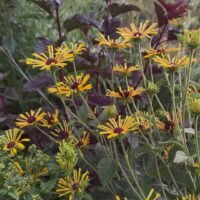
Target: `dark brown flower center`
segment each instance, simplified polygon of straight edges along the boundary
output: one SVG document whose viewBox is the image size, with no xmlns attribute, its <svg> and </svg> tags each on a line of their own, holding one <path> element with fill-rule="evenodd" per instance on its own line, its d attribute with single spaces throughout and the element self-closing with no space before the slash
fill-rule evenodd
<svg viewBox="0 0 200 200">
<path fill-rule="evenodd" d="M 120 127 L 118 127 L 114 129 L 114 133 L 121 134 L 121 132 L 124 130 Z"/>
<path fill-rule="evenodd" d="M 12 141 L 8 143 L 7 146 L 8 149 L 11 149 L 15 147 L 15 143 L 16 142 Z"/>
<path fill-rule="evenodd" d="M 30 116 L 27 120 L 27 122 L 31 124 L 32 123 L 36 121 L 36 120 L 35 116 Z"/>
<path fill-rule="evenodd" d="M 48 124 L 52 125 L 54 123 L 54 119 L 53 116 L 50 116 L 50 118 L 49 116 L 47 120 Z"/>
<path fill-rule="evenodd" d="M 77 147 L 81 148 L 84 144 L 82 141 L 80 141 L 77 143 Z"/>
<path fill-rule="evenodd" d="M 79 184 L 78 183 L 74 183 L 72 186 L 72 188 L 75 192 L 76 191 L 79 189 Z"/>
<path fill-rule="evenodd" d="M 130 91 L 124 91 L 124 94 L 125 98 L 128 98 L 130 94 Z"/>
<path fill-rule="evenodd" d="M 165 123 L 165 129 L 168 131 L 174 130 L 173 129 L 175 125 L 174 122 L 167 120 Z"/>
<path fill-rule="evenodd" d="M 165 50 L 163 49 L 158 49 L 157 52 L 159 54 L 161 54 L 165 52 Z"/>
<path fill-rule="evenodd" d="M 141 130 L 145 129 L 145 128 L 141 123 L 139 126 L 140 131 Z"/>
<path fill-rule="evenodd" d="M 134 33 L 133 35 L 138 38 L 142 36 L 142 33 L 138 32 Z"/>
<path fill-rule="evenodd" d="M 66 131 L 60 131 L 58 134 L 58 135 L 60 139 L 64 139 L 68 137 L 69 135 L 70 134 Z"/>
<path fill-rule="evenodd" d="M 46 65 L 57 64 L 57 60 L 54 59 L 54 58 L 50 58 L 46 61 Z"/>
<path fill-rule="evenodd" d="M 71 89 L 78 89 L 79 83 L 78 82 L 74 82 L 72 86 L 71 85 Z"/>
</svg>

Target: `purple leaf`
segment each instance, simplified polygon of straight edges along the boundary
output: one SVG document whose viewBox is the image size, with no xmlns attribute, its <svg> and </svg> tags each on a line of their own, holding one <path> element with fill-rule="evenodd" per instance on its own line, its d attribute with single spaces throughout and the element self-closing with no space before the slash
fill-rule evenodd
<svg viewBox="0 0 200 200">
<path fill-rule="evenodd" d="M 88 99 L 90 104 L 94 105 L 103 106 L 112 105 L 113 103 L 113 101 L 110 97 L 98 95 L 99 94 L 89 94 Z"/>
<path fill-rule="evenodd" d="M 41 73 L 35 77 L 31 80 L 24 84 L 24 88 L 23 86 L 24 91 L 28 92 L 40 90 L 39 89 L 45 88 L 53 84 L 54 84 L 53 78 L 49 76 L 50 75 L 43 73 Z"/>
<path fill-rule="evenodd" d="M 65 28 L 68 32 L 73 30 L 77 28 L 78 28 L 82 29 L 81 28 L 89 26 L 93 26 L 99 29 L 100 25 L 100 22 L 92 17 L 90 16 L 89 16 L 78 14 L 75 15 L 65 20 L 64 25 Z"/>
<path fill-rule="evenodd" d="M 114 3 L 109 6 L 109 10 L 113 18 L 114 17 L 115 17 L 121 14 L 132 11 L 140 11 L 140 9 L 136 6 L 132 4 L 122 4 Z"/>
<path fill-rule="evenodd" d="M 155 9 L 158 21 L 158 23 L 159 27 L 160 27 L 168 23 L 168 18 L 164 9 L 161 5 L 156 2 L 154 2 Z"/>
<path fill-rule="evenodd" d="M 116 33 L 116 29 L 120 27 L 120 20 L 116 18 L 110 18 L 112 19 L 108 19 L 104 20 L 103 25 L 102 23 L 102 27 L 101 29 L 103 33 L 105 36 L 109 36 L 114 39 L 118 38 L 120 36 Z"/>
<path fill-rule="evenodd" d="M 188 0 L 178 0 L 174 3 L 169 3 L 165 1 L 167 0 L 159 0 L 159 1 L 161 4 L 165 9 L 167 13 L 168 19 L 176 18 L 181 17 L 182 17 L 186 14 L 188 7 Z"/>
<path fill-rule="evenodd" d="M 42 53 L 46 51 L 47 51 L 47 47 L 48 45 L 52 45 L 53 43 L 51 40 L 46 37 L 37 37 L 36 39 L 36 43 L 35 52 L 38 53 Z"/>
<path fill-rule="evenodd" d="M 32 2 L 36 4 L 51 15 L 53 14 L 53 10 L 52 7 L 53 9 L 52 5 L 53 6 L 51 2 L 46 0 L 31 0 Z"/>
<path fill-rule="evenodd" d="M 177 40 L 177 38 L 176 34 L 180 33 L 179 32 L 175 30 L 170 30 L 168 31 L 168 35 L 167 39 L 168 41 L 171 40 Z"/>
</svg>

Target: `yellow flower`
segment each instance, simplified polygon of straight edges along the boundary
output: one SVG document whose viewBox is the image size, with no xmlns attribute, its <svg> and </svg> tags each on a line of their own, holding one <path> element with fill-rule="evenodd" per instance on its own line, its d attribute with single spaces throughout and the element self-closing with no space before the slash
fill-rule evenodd
<svg viewBox="0 0 200 200">
<path fill-rule="evenodd" d="M 61 125 L 60 121 L 59 123 L 58 121 L 57 126 L 52 132 L 51 130 L 51 134 L 61 139 L 61 140 L 69 138 L 72 136 L 72 129 L 70 128 L 65 120 L 63 120 Z"/>
<path fill-rule="evenodd" d="M 113 72 L 118 72 L 122 74 L 123 75 L 124 75 L 128 76 L 132 74 L 132 72 L 140 70 L 138 69 L 140 68 L 136 65 L 137 66 L 132 66 L 128 67 L 126 63 L 123 65 L 117 65 L 113 67 Z"/>
<path fill-rule="evenodd" d="M 148 130 L 152 127 L 152 123 L 151 123 L 150 119 L 148 119 L 149 117 L 147 113 L 139 111 L 137 111 L 134 115 L 135 119 L 137 120 L 138 126 L 138 130 L 143 132 L 144 131 Z"/>
<path fill-rule="evenodd" d="M 121 200 L 119 196 L 117 194 L 116 199 L 117 200 Z M 125 196 L 124 199 L 124 200 L 128 200 Z"/>
<path fill-rule="evenodd" d="M 178 57 L 179 56 L 171 58 L 169 55 L 165 57 L 164 56 L 160 57 L 161 56 L 156 56 L 152 59 L 162 67 L 168 69 L 175 70 L 185 66 L 186 65 L 188 65 L 190 61 L 190 58 L 188 56 Z"/>
<path fill-rule="evenodd" d="M 149 193 L 146 199 L 144 200 L 157 200 L 161 195 L 159 193 L 155 193 L 154 195 L 154 189 L 152 188 Z"/>
<path fill-rule="evenodd" d="M 59 197 L 66 196 L 68 196 L 69 199 L 71 199 L 77 195 L 79 195 L 83 193 L 85 189 L 88 185 L 89 178 L 88 176 L 89 172 L 87 171 L 82 174 L 81 173 L 81 169 L 79 168 L 78 170 L 74 170 L 73 175 L 73 177 L 60 178 L 58 181 L 57 185 L 57 189 L 56 191 L 59 195 Z"/>
<path fill-rule="evenodd" d="M 139 96 L 145 91 L 144 88 L 142 88 L 134 89 L 133 87 L 129 86 L 128 87 L 126 90 L 122 90 L 121 87 L 120 87 L 118 92 L 107 90 L 106 96 L 108 96 L 116 98 L 120 100 L 124 100 L 131 101 L 133 97 L 137 97 Z"/>
<path fill-rule="evenodd" d="M 187 196 L 179 197 L 181 198 L 177 197 L 176 200 L 200 200 L 200 195 L 196 196 L 194 195 L 196 194 L 188 194 Z"/>
<path fill-rule="evenodd" d="M 78 139 L 74 137 L 73 142 L 78 149 L 81 149 L 87 146 L 90 142 L 90 134 L 85 131 L 84 130 L 83 135 L 80 139 Z"/>
<path fill-rule="evenodd" d="M 156 28 L 157 24 L 158 23 L 154 23 L 149 26 L 148 27 L 149 21 L 144 22 L 146 23 L 140 23 L 139 27 L 136 27 L 135 24 L 132 23 L 130 26 L 130 29 L 129 29 L 125 27 L 126 28 L 118 28 L 117 34 L 118 33 L 126 39 L 129 40 L 135 40 L 142 39 L 146 37 L 150 38 L 152 34 L 153 35 L 156 35 L 158 31 L 158 28 Z"/>
<path fill-rule="evenodd" d="M 185 19 L 182 18 L 173 18 L 169 20 L 168 19 L 168 23 L 171 25 L 178 27 L 182 25 L 183 24 L 183 20 Z"/>
<path fill-rule="evenodd" d="M 51 68 L 58 67 L 62 68 L 65 67 L 67 64 L 67 62 L 72 62 L 74 58 L 73 54 L 69 53 L 70 52 L 61 51 L 60 48 L 59 48 L 55 50 L 54 51 L 54 47 L 50 45 L 49 47 L 48 45 L 48 56 L 44 53 L 39 54 L 35 53 L 33 55 L 35 58 L 36 59 L 28 58 L 27 57 L 26 64 L 31 65 L 32 65 L 33 68 L 40 68 L 42 71 L 43 69 L 50 70 Z"/>
<path fill-rule="evenodd" d="M 59 119 L 58 120 L 59 111 L 57 110 L 55 110 L 55 113 L 53 113 L 47 112 L 45 116 L 41 121 L 40 125 L 45 127 L 50 128 L 57 123 Z"/>
<path fill-rule="evenodd" d="M 41 108 L 39 108 L 37 112 L 32 110 L 28 113 L 27 111 L 25 114 L 20 114 L 18 118 L 16 120 L 16 125 L 21 128 L 22 128 L 33 125 L 38 122 L 42 122 L 40 121 L 44 118 L 45 114 L 45 113 L 41 111 Z"/>
<path fill-rule="evenodd" d="M 99 36 L 99 38 L 95 40 L 99 42 L 99 46 L 106 46 L 111 49 L 122 49 L 127 48 L 132 46 L 131 44 L 127 42 L 128 41 L 121 38 L 121 37 L 117 39 L 112 39 L 108 36 L 107 35 L 107 40 L 104 35 L 100 33 Z"/>
<path fill-rule="evenodd" d="M 183 43 L 187 45 L 189 48 L 193 49 L 200 48 L 200 28 L 196 30 L 185 30 L 184 32 L 183 39 Z"/>
<path fill-rule="evenodd" d="M 75 77 L 74 75 L 70 75 L 64 78 L 64 82 L 60 82 L 58 83 L 54 86 L 48 88 L 48 92 L 50 93 L 54 93 L 58 95 L 63 95 L 67 97 L 70 97 L 71 95 L 79 92 L 83 92 L 91 89 L 92 88 L 92 84 L 87 84 L 88 81 L 90 77 L 89 73 L 84 76 L 85 75 L 81 74 Z"/>
<path fill-rule="evenodd" d="M 92 88 L 92 84 L 87 84 L 88 80 L 89 80 L 90 76 L 91 75 L 87 74 L 85 76 L 82 74 L 78 75 L 76 76 L 78 77 L 76 77 L 72 75 L 65 77 L 65 84 L 70 87 L 71 91 L 71 93 L 74 93 L 86 91 L 91 89 Z"/>
<path fill-rule="evenodd" d="M 68 86 L 63 82 L 60 82 L 56 83 L 56 85 L 49 87 L 48 87 L 47 91 L 48 89 L 48 93 L 55 93 L 57 95 L 63 95 L 67 97 L 69 97 L 71 94 L 71 90 L 69 86 Z"/>
<path fill-rule="evenodd" d="M 136 131 L 137 129 L 137 124 L 136 120 L 132 117 L 130 116 L 126 116 L 125 119 L 121 119 L 121 116 L 119 116 L 117 120 L 114 118 L 109 119 L 109 122 L 106 123 L 106 125 L 98 125 L 98 128 L 102 130 L 98 133 L 101 135 L 107 135 L 108 140 L 109 139 L 117 137 L 120 137 L 125 135 L 133 131 Z"/>
<path fill-rule="evenodd" d="M 173 116 L 169 116 L 171 115 L 167 112 L 165 114 L 165 118 L 164 122 L 161 122 L 161 121 L 157 119 L 156 122 L 157 127 L 168 132 L 168 133 L 173 132 L 174 129 L 181 119 L 181 113 L 179 112 L 177 112 L 177 117 Z"/>
<path fill-rule="evenodd" d="M 62 50 L 64 54 L 65 53 L 67 52 L 71 54 L 75 57 L 76 55 L 80 55 L 81 54 L 86 50 L 85 45 L 81 43 L 77 44 L 77 43 L 75 44 L 71 43 L 71 47 L 69 47 L 66 43 L 62 45 L 59 49 L 61 52 Z"/>
<path fill-rule="evenodd" d="M 167 54 L 173 52 L 179 51 L 179 48 L 166 48 L 154 49 L 152 48 L 148 50 L 145 50 L 145 54 L 147 54 L 143 57 L 145 58 L 149 58 L 152 57 L 156 55 L 160 55 Z"/>
<path fill-rule="evenodd" d="M 21 143 L 23 142 L 27 142 L 31 140 L 27 138 L 25 138 L 21 139 L 22 135 L 24 132 L 19 130 L 18 128 L 13 128 L 15 129 L 10 129 L 5 132 L 6 134 L 7 140 L 7 144 L 4 146 L 3 150 L 7 151 L 11 151 L 10 152 L 13 157 L 16 153 L 17 155 L 17 150 L 22 150 L 26 147 Z"/>
</svg>

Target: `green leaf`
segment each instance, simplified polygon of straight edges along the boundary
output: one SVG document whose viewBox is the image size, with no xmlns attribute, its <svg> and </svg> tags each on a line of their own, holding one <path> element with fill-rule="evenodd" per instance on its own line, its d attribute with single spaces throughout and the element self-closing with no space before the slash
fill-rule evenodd
<svg viewBox="0 0 200 200">
<path fill-rule="evenodd" d="M 116 170 L 117 172 L 118 165 L 116 160 L 109 158 L 104 158 L 106 159 L 102 159 L 99 163 L 97 169 L 98 167 L 98 173 L 101 183 L 104 185 L 110 181 L 115 174 Z"/>
</svg>

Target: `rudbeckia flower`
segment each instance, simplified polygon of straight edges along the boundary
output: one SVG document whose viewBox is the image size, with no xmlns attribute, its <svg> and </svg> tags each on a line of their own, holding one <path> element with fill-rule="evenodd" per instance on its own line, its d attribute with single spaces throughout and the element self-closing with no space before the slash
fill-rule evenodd
<svg viewBox="0 0 200 200">
<path fill-rule="evenodd" d="M 126 40 L 125 40 L 121 37 L 120 37 L 117 39 L 111 39 L 108 35 L 106 39 L 105 36 L 102 34 L 99 34 L 99 38 L 95 40 L 99 42 L 99 46 L 106 46 L 111 49 L 122 49 L 127 48 L 132 46 L 131 43 L 130 43 Z"/>
<path fill-rule="evenodd" d="M 57 125 L 53 131 L 51 131 L 51 134 L 61 139 L 61 140 L 69 138 L 72 136 L 72 129 L 70 128 L 65 120 L 63 120 L 62 123 L 60 122 L 57 123 Z"/>
<path fill-rule="evenodd" d="M 88 186 L 89 176 L 88 177 L 89 172 L 87 171 L 82 174 L 81 171 L 80 167 L 78 170 L 74 170 L 73 175 L 73 177 L 61 178 L 58 181 L 57 185 L 57 189 L 56 191 L 59 195 L 59 197 L 65 196 L 69 198 L 70 200 L 77 195 L 78 195 L 82 194 L 87 186 Z"/>
<path fill-rule="evenodd" d="M 98 125 L 98 128 L 102 130 L 98 133 L 101 135 L 102 135 L 106 134 L 108 139 L 115 138 L 119 137 L 124 136 L 129 133 L 137 130 L 137 124 L 136 120 L 132 117 L 130 116 L 126 116 L 125 119 L 121 119 L 121 116 L 119 116 L 117 120 L 114 118 L 109 119 L 109 121 L 104 125 Z"/>
<path fill-rule="evenodd" d="M 45 127 L 50 128 L 57 123 L 59 119 L 58 120 L 59 111 L 57 110 L 55 110 L 55 113 L 53 113 L 47 112 L 43 119 L 41 121 L 40 125 Z"/>
<path fill-rule="evenodd" d="M 48 45 L 48 55 L 47 55 L 44 53 L 39 53 L 41 54 L 36 53 L 32 54 L 35 58 L 27 58 L 26 60 L 26 64 L 31 65 L 32 65 L 33 68 L 39 68 L 42 70 L 50 70 L 55 67 L 65 68 L 64 67 L 68 64 L 66 63 L 71 62 L 75 59 L 74 58 L 73 54 L 66 51 L 64 51 L 59 48 L 58 48 L 54 50 L 54 47 L 50 45 L 49 47 Z"/>
<path fill-rule="evenodd" d="M 42 118 L 43 119 L 45 115 L 44 111 L 43 113 L 40 107 L 37 111 L 30 110 L 32 111 L 28 112 L 24 113 L 26 114 L 20 114 L 18 118 L 16 120 L 16 125 L 21 128 L 22 128 L 33 125 L 39 122 L 41 122 Z"/>
<path fill-rule="evenodd" d="M 179 48 L 166 48 L 154 49 L 152 48 L 148 50 L 145 50 L 145 54 L 147 54 L 143 57 L 145 58 L 149 58 L 157 55 L 169 54 L 168 53 L 179 51 Z"/>
<path fill-rule="evenodd" d="M 153 35 L 156 35 L 158 32 L 157 23 L 154 23 L 149 26 L 149 21 L 144 22 L 146 23 L 140 23 L 139 27 L 136 27 L 136 25 L 132 23 L 130 26 L 130 29 L 126 28 L 118 28 L 117 34 L 118 33 L 127 40 L 135 40 L 142 39 L 147 37 L 150 38 L 152 34 Z"/>
<path fill-rule="evenodd" d="M 178 57 L 179 56 L 171 58 L 169 55 L 164 57 L 165 56 L 159 57 L 161 56 L 156 56 L 152 59 L 162 67 L 166 69 L 175 70 L 176 70 L 187 65 L 189 65 L 190 59 L 188 56 Z M 194 59 L 193 62 L 195 61 Z"/>
<path fill-rule="evenodd" d="M 24 132 L 19 130 L 18 128 L 13 128 L 15 129 L 10 129 L 5 132 L 6 134 L 7 140 L 7 144 L 4 146 L 3 150 L 8 151 L 10 151 L 11 155 L 13 156 L 18 153 L 17 152 L 18 150 L 22 150 L 26 147 L 21 143 L 23 142 L 27 142 L 31 140 L 27 138 L 25 138 L 21 139 L 22 136 Z"/>
<path fill-rule="evenodd" d="M 130 66 L 128 67 L 126 63 L 123 65 L 117 65 L 113 67 L 113 72 L 117 72 L 123 75 L 124 75 L 128 76 L 132 74 L 132 72 L 137 71 L 139 70 L 139 66 L 135 65 L 137 66 Z"/>
<path fill-rule="evenodd" d="M 87 146 L 90 142 L 90 137 L 89 133 L 88 133 L 85 131 L 84 130 L 82 137 L 79 139 L 78 139 L 74 137 L 74 138 L 73 142 L 78 149 L 81 149 Z"/>
<path fill-rule="evenodd" d="M 176 200 L 200 200 L 200 195 L 197 195 L 197 196 L 194 194 L 188 194 L 187 196 L 177 197 Z"/>
<path fill-rule="evenodd" d="M 108 96 L 116 98 L 120 100 L 124 100 L 131 101 L 133 97 L 137 97 L 141 95 L 145 90 L 144 88 L 140 88 L 134 89 L 133 87 L 129 86 L 128 87 L 126 90 L 122 90 L 121 87 L 120 87 L 118 92 L 107 90 L 106 96 Z"/>
<path fill-rule="evenodd" d="M 92 88 L 92 84 L 89 84 L 87 83 L 91 75 L 87 74 L 85 76 L 82 74 L 75 76 L 74 75 L 70 75 L 64 78 L 64 82 L 60 82 L 58 83 L 54 86 L 48 88 L 48 92 L 50 93 L 54 93 L 58 95 L 63 95 L 67 97 L 69 97 L 73 94 L 75 94 L 79 92 L 83 92 L 91 89 Z"/>
</svg>

